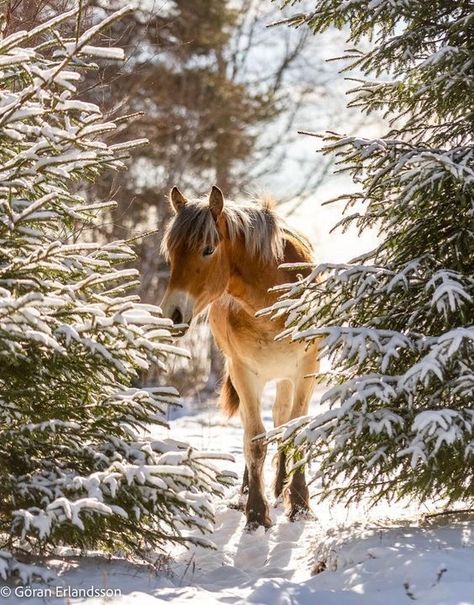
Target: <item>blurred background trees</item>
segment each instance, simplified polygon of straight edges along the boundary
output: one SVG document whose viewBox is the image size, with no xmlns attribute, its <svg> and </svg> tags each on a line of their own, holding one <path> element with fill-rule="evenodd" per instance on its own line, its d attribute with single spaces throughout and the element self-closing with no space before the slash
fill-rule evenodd
<svg viewBox="0 0 474 605">
<path fill-rule="evenodd" d="M 168 273 L 166 264 L 158 252 L 164 226 L 171 213 L 166 194 L 175 183 L 189 196 L 206 194 L 213 183 L 218 183 L 228 197 L 250 197 L 265 188 L 274 189 L 273 182 L 290 171 L 297 172 L 296 200 L 291 201 L 289 209 L 325 178 L 327 163 L 315 168 L 313 156 L 302 160 L 297 141 L 298 126 L 321 128 L 322 113 L 326 113 L 335 73 L 319 57 L 320 50 L 306 29 L 299 31 L 279 28 L 277 37 L 266 25 L 282 17 L 278 7 L 258 0 L 179 0 L 160 2 L 139 0 L 131 14 L 102 33 L 101 45 L 108 46 L 113 42 L 124 49 L 127 60 L 121 65 L 107 61 L 99 61 L 99 72 L 88 76 L 81 92 L 82 99 L 97 103 L 111 119 L 136 113 L 134 120 L 124 120 L 109 142 L 129 137 L 147 137 L 150 144 L 135 152 L 126 173 L 105 174 L 99 182 L 91 183 L 89 193 L 100 199 L 114 199 L 118 206 L 104 216 L 94 233 L 81 232 L 80 237 L 101 238 L 105 241 L 133 238 L 138 257 L 137 264 L 141 276 L 140 295 L 145 302 L 160 302 Z M 204 327 L 189 334 L 187 345 L 193 352 L 193 366 L 175 368 L 193 392 L 205 385 L 211 368 L 210 387 L 214 386 L 219 373 L 219 358 Z M 71 6 L 73 0 L 9 0 L 5 13 L 8 31 L 24 29 Z M 91 0 L 82 4 L 83 20 L 92 25 L 129 2 L 125 0 Z M 310 123 L 304 109 L 310 104 L 317 123 Z"/>
<path fill-rule="evenodd" d="M 119 204 L 102 229 L 105 238 L 127 237 L 155 229 L 156 233 L 138 242 L 141 274 L 141 296 L 151 302 L 161 298 L 167 268 L 158 252 L 163 226 L 171 214 L 166 195 L 175 183 L 190 196 L 206 194 L 212 183 L 218 183 L 228 197 L 249 195 L 262 175 L 280 167 L 284 159 L 277 144 L 290 133 L 295 118 L 311 88 L 300 84 L 296 90 L 296 71 L 301 71 L 308 40 L 308 34 L 286 35 L 276 45 L 265 28 L 273 16 L 266 6 L 263 11 L 256 0 L 229 2 L 218 0 L 178 0 L 168 3 L 144 3 L 128 19 L 114 25 L 108 35 L 119 40 L 129 59 L 119 70 L 113 63 L 102 67 L 101 84 L 84 91 L 88 98 L 106 105 L 112 116 L 142 112 L 126 129 L 133 132 L 133 136 L 147 137 L 151 144 L 135 155 L 129 172 L 111 177 L 100 183 L 100 196 L 112 196 Z M 93 0 L 88 6 L 92 20 L 101 12 L 115 10 L 124 0 L 112 3 Z"/>
</svg>

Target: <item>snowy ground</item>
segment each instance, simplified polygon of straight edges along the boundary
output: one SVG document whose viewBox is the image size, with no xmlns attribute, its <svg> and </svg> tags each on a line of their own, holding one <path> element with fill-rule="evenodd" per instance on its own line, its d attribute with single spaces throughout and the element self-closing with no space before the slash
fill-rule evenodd
<svg viewBox="0 0 474 605">
<path fill-rule="evenodd" d="M 44 594 L 29 598 L 11 595 L 0 600 L 8 605 L 50 603 L 66 604 L 84 602 L 90 605 L 102 603 L 148 605 L 160 603 L 203 605 L 243 605 L 247 603 L 266 605 L 399 605 L 415 601 L 421 605 L 474 605 L 474 522 L 460 518 L 443 517 L 424 522 L 420 516 L 431 511 L 427 508 L 421 511 L 409 506 L 381 506 L 371 512 L 360 506 L 355 508 L 314 506 L 315 519 L 293 523 L 287 522 L 281 504 L 271 510 L 275 525 L 266 532 L 262 529 L 252 534 L 244 532 L 244 515 L 228 506 L 236 495 L 235 489 L 226 501 L 217 503 L 217 522 L 213 539 L 217 547 L 215 551 L 200 548 L 170 551 L 170 561 L 164 561 L 160 572 L 119 560 L 108 560 L 99 557 L 56 562 L 61 586 L 86 589 L 91 587 L 122 591 L 120 596 L 79 598 L 66 594 L 58 599 Z M 197 412 L 190 407 L 187 414 L 172 421 L 172 436 L 188 441 L 199 449 L 231 452 L 236 458 L 236 471 L 241 473 L 243 466 L 241 429 L 237 420 L 225 424 L 211 401 Z M 267 398 L 264 414 L 266 425 L 270 427 L 270 409 Z M 267 486 L 271 484 L 271 454 L 266 467 Z"/>
</svg>

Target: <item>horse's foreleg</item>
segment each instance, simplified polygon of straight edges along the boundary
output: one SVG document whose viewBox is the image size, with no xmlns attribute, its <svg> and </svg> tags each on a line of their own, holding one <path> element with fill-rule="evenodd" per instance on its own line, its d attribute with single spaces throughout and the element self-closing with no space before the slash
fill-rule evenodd
<svg viewBox="0 0 474 605">
<path fill-rule="evenodd" d="M 293 386 L 290 380 L 282 380 L 277 385 L 276 397 L 272 412 L 274 425 L 276 427 L 280 426 L 288 421 L 291 413 L 293 397 Z M 278 499 L 282 493 L 286 479 L 286 454 L 282 451 L 278 451 L 275 455 L 275 467 L 274 496 Z"/>
<path fill-rule="evenodd" d="M 248 477 L 248 496 L 246 507 L 247 527 L 251 528 L 258 525 L 269 527 L 271 523 L 268 506 L 264 493 L 263 468 L 266 452 L 266 444 L 261 440 L 253 441 L 254 437 L 265 432 L 260 411 L 260 399 L 263 388 L 262 382 L 258 380 L 254 373 L 243 366 L 236 367 L 234 364 L 232 378 L 240 398 L 240 413 L 244 429 L 244 452 Z"/>
<path fill-rule="evenodd" d="M 287 512 L 291 521 L 297 518 L 299 514 L 309 511 L 309 492 L 306 483 L 304 467 L 293 473 L 289 482 L 287 489 Z M 291 408 L 290 420 L 307 414 L 310 400 L 314 390 L 315 384 L 315 379 L 311 377 L 305 378 L 302 375 L 298 380 L 295 386 L 295 391 L 292 409 Z"/>
</svg>

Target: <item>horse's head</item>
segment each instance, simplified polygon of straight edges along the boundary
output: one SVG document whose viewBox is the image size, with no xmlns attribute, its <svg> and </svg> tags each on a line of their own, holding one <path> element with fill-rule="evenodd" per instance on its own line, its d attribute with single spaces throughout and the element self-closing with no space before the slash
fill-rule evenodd
<svg viewBox="0 0 474 605">
<path fill-rule="evenodd" d="M 229 278 L 229 264 L 224 244 L 226 236 L 226 223 L 223 215 L 224 199 L 220 188 L 213 187 L 208 201 L 188 201 L 175 186 L 170 192 L 170 201 L 175 214 L 168 225 L 163 243 L 162 250 L 169 261 L 171 270 L 169 283 L 161 305 L 164 316 L 172 319 L 175 324 L 185 323 L 189 325 L 192 319 L 202 312 L 206 307 L 225 292 Z"/>
</svg>

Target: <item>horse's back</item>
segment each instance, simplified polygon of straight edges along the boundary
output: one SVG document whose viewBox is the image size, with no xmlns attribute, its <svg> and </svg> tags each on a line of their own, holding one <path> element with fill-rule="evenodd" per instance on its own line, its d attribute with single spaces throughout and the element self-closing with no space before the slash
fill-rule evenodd
<svg viewBox="0 0 474 605">
<path fill-rule="evenodd" d="M 311 263 L 313 260 L 313 249 L 309 240 L 299 232 L 285 229 L 285 237 L 284 256 L 283 263 Z"/>
</svg>

